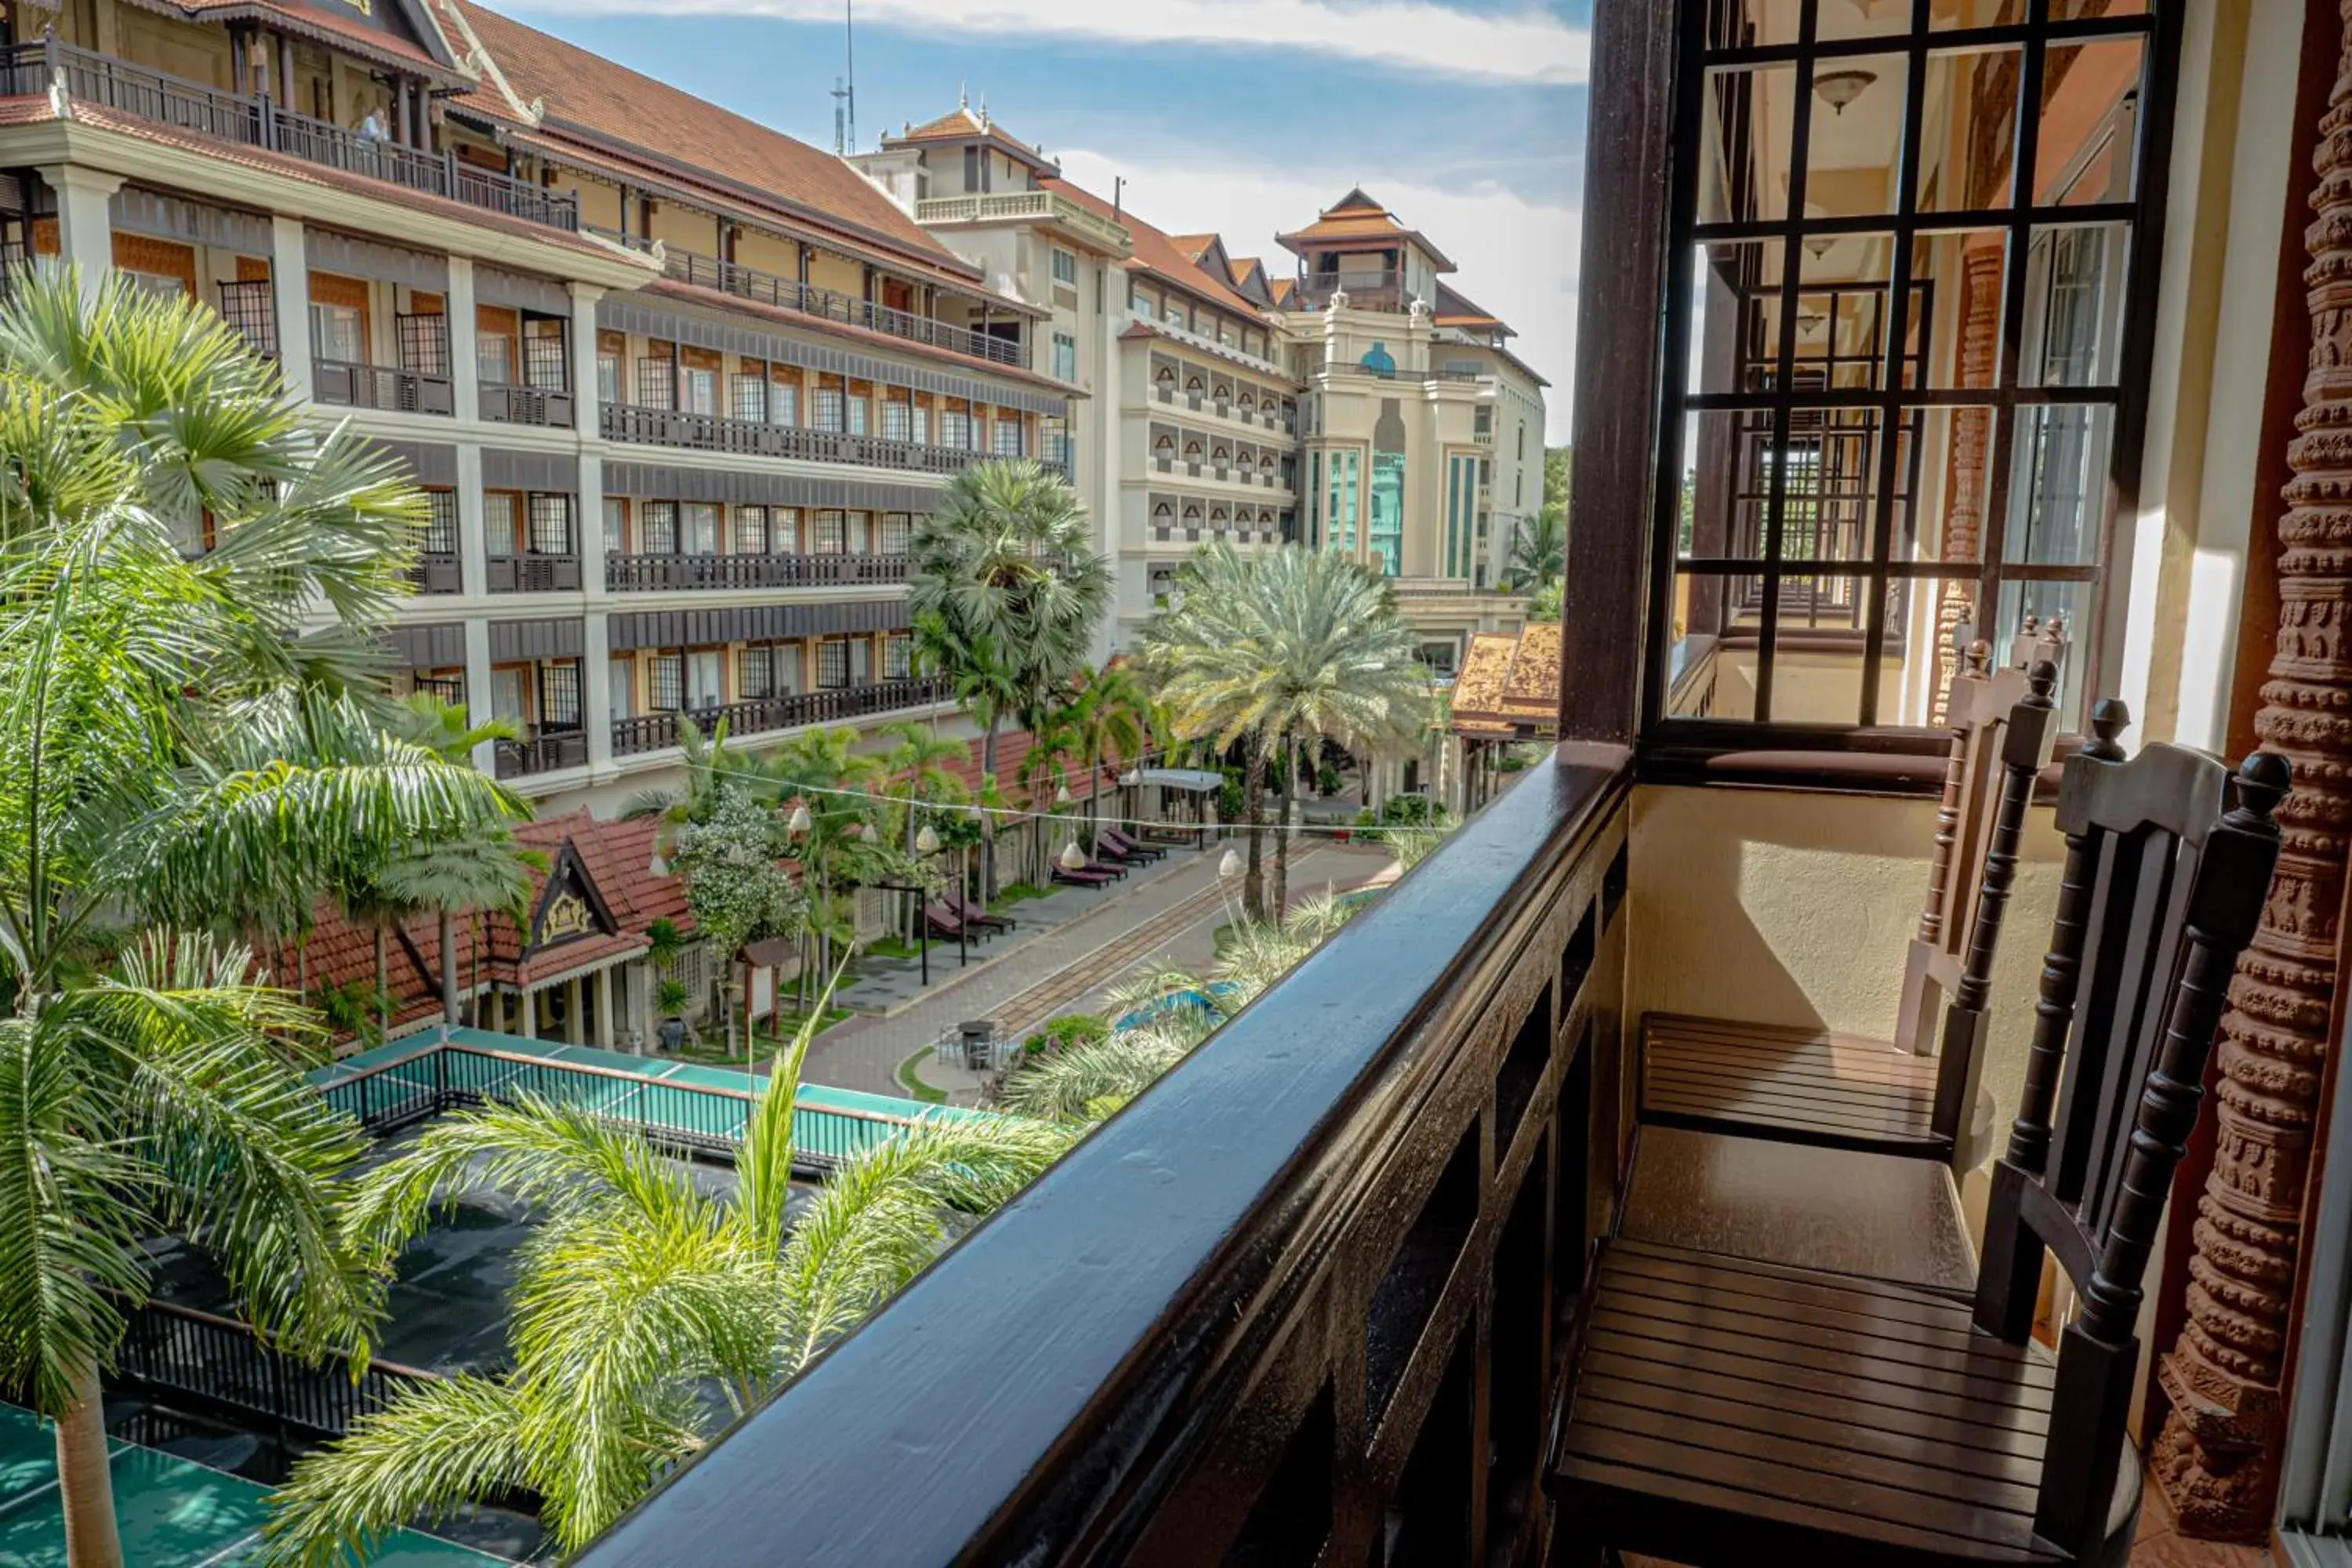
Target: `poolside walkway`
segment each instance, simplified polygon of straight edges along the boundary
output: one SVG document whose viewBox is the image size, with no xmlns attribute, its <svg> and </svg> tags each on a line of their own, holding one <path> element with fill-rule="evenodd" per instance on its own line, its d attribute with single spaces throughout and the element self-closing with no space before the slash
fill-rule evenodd
<svg viewBox="0 0 2352 1568">
<path fill-rule="evenodd" d="M 1154 878 L 1107 890 L 1064 889 L 1049 899 L 1014 905 L 1008 912 L 1028 928 L 1036 912 L 1061 915 L 998 961 L 942 983 L 934 945 L 934 983 L 927 997 L 887 1016 L 860 1016 L 827 1031 L 814 1043 L 803 1072 L 808 1080 L 875 1093 L 904 1095 L 898 1067 L 964 1020 L 992 1018 L 1005 1034 L 1025 1033 L 1105 988 L 1140 964 L 1155 962 L 1204 968 L 1212 954 L 1210 937 L 1232 915 L 1215 873 L 1225 845 L 1213 844 L 1204 852 L 1178 851 Z M 1293 850 L 1292 882 L 1298 891 L 1318 889 L 1327 878 L 1360 882 L 1387 860 L 1384 852 L 1304 843 Z M 927 1059 L 921 1076 L 951 1093 L 977 1086 L 977 1080 L 955 1068 L 936 1068 Z"/>
</svg>

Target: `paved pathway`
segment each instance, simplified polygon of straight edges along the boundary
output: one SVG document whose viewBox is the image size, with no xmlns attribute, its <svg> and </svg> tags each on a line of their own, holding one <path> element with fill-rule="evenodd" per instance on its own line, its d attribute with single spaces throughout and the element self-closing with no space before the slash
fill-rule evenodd
<svg viewBox="0 0 2352 1568">
<path fill-rule="evenodd" d="M 1119 884 L 1108 892 L 1067 889 L 1047 899 L 1014 905 L 1006 911 L 1028 928 L 1034 921 L 1043 927 L 1055 911 L 1045 908 L 1064 899 L 1089 900 L 1082 911 L 1064 908 L 1063 918 L 988 964 L 955 975 L 950 948 L 949 978 L 940 979 L 940 946 L 933 945 L 934 984 L 928 996 L 887 1016 L 859 1016 L 835 1026 L 813 1043 L 804 1070 L 809 1080 L 874 1092 L 904 1095 L 895 1073 L 900 1063 L 964 1019 L 1002 1017 L 1006 1004 L 1051 981 L 1076 962 L 1123 939 L 1180 905 L 1189 910 L 1178 929 L 1199 921 L 1201 909 L 1220 910 L 1215 868 L 1223 846 L 1213 844 L 1207 852 L 1180 852 L 1157 876 Z M 1121 970 L 1150 953 L 1148 943 L 1118 965 Z"/>
<path fill-rule="evenodd" d="M 1155 961 L 1200 972 L 1213 962 L 1213 931 L 1232 917 L 1214 871 L 1223 847 L 1213 845 L 1210 852 L 1190 855 L 1137 888 L 1097 901 L 988 965 L 932 987 L 930 995 L 886 1017 L 859 1017 L 836 1026 L 814 1043 L 805 1071 L 811 1081 L 901 1096 L 907 1091 L 895 1076 L 898 1066 L 963 1020 L 992 1018 L 1005 1034 L 1021 1035 L 1090 999 L 1138 967 Z M 1293 852 L 1292 887 L 1297 892 L 1319 891 L 1327 879 L 1344 885 L 1359 884 L 1390 862 L 1385 850 L 1307 843 Z M 925 1061 L 925 1079 L 954 1092 L 979 1087 L 974 1076 Z M 1020 904 L 1008 911 L 1026 923 L 1035 904 Z"/>
</svg>

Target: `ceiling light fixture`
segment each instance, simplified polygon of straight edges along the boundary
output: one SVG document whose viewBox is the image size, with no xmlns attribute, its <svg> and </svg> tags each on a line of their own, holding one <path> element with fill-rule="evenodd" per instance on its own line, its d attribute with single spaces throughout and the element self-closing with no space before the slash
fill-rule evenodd
<svg viewBox="0 0 2352 1568">
<path fill-rule="evenodd" d="M 1841 118 L 1844 109 L 1855 100 L 1878 79 L 1877 73 L 1865 69 L 1849 68 L 1819 73 L 1814 79 L 1815 91 Z"/>
<path fill-rule="evenodd" d="M 1817 260 L 1823 257 L 1837 242 L 1834 237 L 1823 236 L 1807 238 L 1803 243 L 1808 253 Z"/>
</svg>

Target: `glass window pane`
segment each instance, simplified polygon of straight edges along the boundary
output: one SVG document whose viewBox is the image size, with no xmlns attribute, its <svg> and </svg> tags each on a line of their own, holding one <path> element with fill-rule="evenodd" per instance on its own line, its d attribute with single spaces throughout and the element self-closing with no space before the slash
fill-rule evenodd
<svg viewBox="0 0 2352 1568">
<path fill-rule="evenodd" d="M 1704 123 L 1696 218 L 1699 223 L 1774 221 L 1787 216 L 1787 187 L 1777 175 L 1785 171 L 1792 125 L 1796 74 L 1792 66 L 1773 66 L 1707 71 L 1704 94 Z"/>
<path fill-rule="evenodd" d="M 2038 205 L 2072 205 L 2131 199 L 2137 113 L 2145 47 L 2138 37 L 2048 47 L 2043 61 L 2044 92 L 2036 159 L 2035 200 Z"/>
</svg>

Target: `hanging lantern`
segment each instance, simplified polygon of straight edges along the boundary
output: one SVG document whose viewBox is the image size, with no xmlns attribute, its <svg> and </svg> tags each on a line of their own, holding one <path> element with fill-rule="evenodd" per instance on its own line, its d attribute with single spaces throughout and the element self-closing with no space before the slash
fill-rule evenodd
<svg viewBox="0 0 2352 1568">
<path fill-rule="evenodd" d="M 1057 858 L 1060 865 L 1066 870 L 1075 871 L 1084 868 L 1088 862 L 1074 838 L 1066 842 Z"/>
<path fill-rule="evenodd" d="M 1055 799 L 1056 806 L 1066 806 L 1074 803 L 1074 797 L 1066 784 L 1057 788 Z"/>
<path fill-rule="evenodd" d="M 916 850 L 919 855 L 929 856 L 936 853 L 940 847 L 940 841 L 937 834 L 929 825 L 926 824 L 918 833 L 915 842 Z"/>
<path fill-rule="evenodd" d="M 1243 863 L 1236 850 L 1229 847 L 1220 859 L 1217 868 L 1217 875 L 1222 879 L 1230 879 L 1241 874 L 1243 868 Z"/>
<path fill-rule="evenodd" d="M 1121 775 L 1119 782 L 1122 786 L 1131 788 L 1139 785 L 1141 781 L 1140 770 L 1131 769 Z"/>
<path fill-rule="evenodd" d="M 813 820 L 805 802 L 796 804 L 787 821 L 788 831 L 794 834 L 806 834 L 813 826 Z"/>
</svg>

